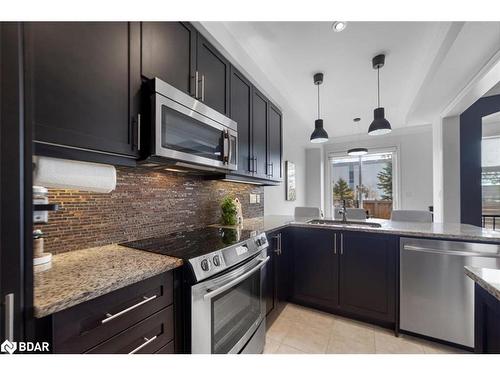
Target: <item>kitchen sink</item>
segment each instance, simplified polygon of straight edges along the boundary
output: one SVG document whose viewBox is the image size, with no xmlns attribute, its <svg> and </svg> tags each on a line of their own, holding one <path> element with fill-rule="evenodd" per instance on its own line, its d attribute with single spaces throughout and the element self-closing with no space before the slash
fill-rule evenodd
<svg viewBox="0 0 500 375">
<path fill-rule="evenodd" d="M 345 226 L 362 227 L 381 228 L 382 226 L 381 224 L 372 222 L 358 221 L 351 221 L 333 220 L 329 220 L 313 219 L 308 221 L 305 223 L 316 225 L 322 225 L 329 226 L 327 225 L 336 226 Z"/>
</svg>

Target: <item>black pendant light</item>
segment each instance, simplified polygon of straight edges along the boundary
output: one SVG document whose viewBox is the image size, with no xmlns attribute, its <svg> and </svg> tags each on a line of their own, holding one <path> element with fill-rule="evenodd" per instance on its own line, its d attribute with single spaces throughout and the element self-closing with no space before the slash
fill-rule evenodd
<svg viewBox="0 0 500 375">
<path fill-rule="evenodd" d="M 360 156 L 364 155 L 368 153 L 368 149 L 366 148 L 359 147 L 355 148 L 352 148 L 347 151 L 347 154 L 351 156 Z M 356 123 L 357 123 L 361 120 L 359 117 L 357 117 L 352 120 Z"/>
<path fill-rule="evenodd" d="M 315 73 L 313 79 L 314 77 L 314 84 L 318 86 L 318 118 L 315 122 L 315 129 L 311 135 L 310 139 L 311 143 L 322 143 L 328 141 L 328 134 L 323 126 L 323 121 L 320 117 L 320 94 L 319 87 L 323 82 L 323 77 L 324 77 L 323 73 Z"/>
<path fill-rule="evenodd" d="M 380 68 L 384 66 L 385 62 L 385 54 L 379 54 L 372 59 L 372 64 L 373 68 L 377 70 L 377 78 L 378 86 L 377 84 L 378 100 L 378 107 L 374 111 L 374 119 L 369 128 L 368 134 L 373 135 L 380 135 L 389 133 L 392 129 L 390 124 L 385 118 L 385 111 L 383 107 L 380 107 L 380 81 L 379 72 Z"/>
</svg>

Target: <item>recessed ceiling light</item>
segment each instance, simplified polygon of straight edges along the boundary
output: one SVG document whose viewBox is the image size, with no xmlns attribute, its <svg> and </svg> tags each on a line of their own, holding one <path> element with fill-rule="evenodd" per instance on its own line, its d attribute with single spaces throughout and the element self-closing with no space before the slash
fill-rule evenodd
<svg viewBox="0 0 500 375">
<path fill-rule="evenodd" d="M 332 29 L 336 32 L 340 32 L 344 30 L 346 28 L 347 24 L 347 22 L 343 21 L 335 21 L 332 25 Z"/>
</svg>

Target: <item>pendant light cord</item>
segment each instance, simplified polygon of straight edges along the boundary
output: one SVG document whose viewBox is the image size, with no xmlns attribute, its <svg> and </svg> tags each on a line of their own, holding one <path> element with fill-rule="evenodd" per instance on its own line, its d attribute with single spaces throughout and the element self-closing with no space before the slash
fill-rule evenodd
<svg viewBox="0 0 500 375">
<path fill-rule="evenodd" d="M 319 86 L 321 85 L 317 84 L 318 90 L 318 119 L 320 119 L 320 90 Z"/>
<path fill-rule="evenodd" d="M 380 107 L 380 79 L 379 75 L 380 69 L 378 66 L 377 71 L 377 81 L 378 81 L 377 85 L 378 91 L 377 89 L 378 95 L 378 107 Z"/>
</svg>

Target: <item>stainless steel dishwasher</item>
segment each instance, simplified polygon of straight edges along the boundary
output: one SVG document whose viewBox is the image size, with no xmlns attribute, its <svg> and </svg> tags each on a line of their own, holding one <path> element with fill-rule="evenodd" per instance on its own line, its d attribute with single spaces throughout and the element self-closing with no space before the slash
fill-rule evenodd
<svg viewBox="0 0 500 375">
<path fill-rule="evenodd" d="M 500 245 L 408 238 L 401 238 L 400 247 L 400 329 L 472 348 L 474 347 L 474 288 L 473 281 L 464 274 L 464 266 L 468 265 L 491 268 L 500 268 Z"/>
</svg>

